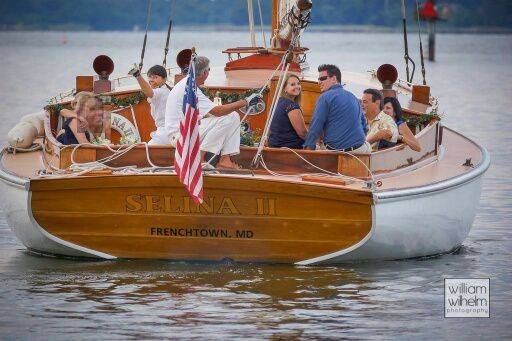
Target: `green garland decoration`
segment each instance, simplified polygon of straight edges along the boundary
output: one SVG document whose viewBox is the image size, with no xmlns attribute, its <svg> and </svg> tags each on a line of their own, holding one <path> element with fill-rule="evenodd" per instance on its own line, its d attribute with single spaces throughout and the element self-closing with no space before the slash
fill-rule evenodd
<svg viewBox="0 0 512 341">
<path fill-rule="evenodd" d="M 60 104 L 51 104 L 45 106 L 44 109 L 52 114 L 59 114 L 61 110 L 66 109 L 72 110 L 71 105 L 69 104 L 62 104 L 58 103 Z"/>
<path fill-rule="evenodd" d="M 113 105 L 118 108 L 132 106 L 136 105 L 146 98 L 146 97 L 142 91 L 140 91 L 132 95 L 123 98 L 119 98 L 112 96 L 99 96 L 103 102 L 105 104 L 109 104 Z"/>
<path fill-rule="evenodd" d="M 122 98 L 118 98 L 113 96 L 99 95 L 98 98 L 100 98 L 104 104 L 114 105 L 117 108 L 127 107 L 132 105 L 136 105 L 146 98 L 142 91 L 140 91 L 132 95 Z M 70 104 L 64 104 L 58 103 L 56 104 L 50 104 L 45 106 L 44 109 L 49 112 L 53 114 L 59 114 L 62 109 L 67 109 L 72 110 L 72 109 Z"/>
<path fill-rule="evenodd" d="M 424 114 L 420 116 L 413 116 L 405 117 L 405 121 L 411 126 L 422 126 L 427 124 L 432 120 L 434 119 L 439 121 L 441 119 L 436 110 L 435 110 L 428 114 Z"/>
<path fill-rule="evenodd" d="M 220 90 L 214 92 L 210 89 L 206 87 L 200 87 L 201 90 L 212 102 L 215 97 L 219 97 L 222 101 L 223 104 L 229 104 L 244 99 L 249 96 L 260 91 L 260 89 L 250 89 L 245 91 L 241 93 L 231 92 L 220 91 Z M 263 92 L 269 91 L 267 87 Z"/>
</svg>

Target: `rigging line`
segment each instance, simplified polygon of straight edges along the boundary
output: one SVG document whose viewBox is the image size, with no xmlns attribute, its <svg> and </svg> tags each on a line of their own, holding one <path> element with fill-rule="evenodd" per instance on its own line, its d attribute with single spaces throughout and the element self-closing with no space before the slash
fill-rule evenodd
<svg viewBox="0 0 512 341">
<path fill-rule="evenodd" d="M 264 91 L 266 90 L 275 74 L 284 67 L 285 63 L 288 53 L 284 53 L 282 58 L 281 61 L 278 66 L 272 73 L 268 78 L 264 85 L 259 89 L 258 93 L 261 97 L 262 96 Z M 218 121 L 212 125 L 204 132 L 202 138 L 201 136 L 201 140 L 219 123 Z M 243 118 L 241 119 L 240 124 L 242 124 L 250 114 L 250 113 L 253 109 L 251 106 L 246 112 Z M 206 166 L 210 165 L 211 167 L 211 162 L 212 162 L 215 155 L 206 162 L 205 164 Z M 228 139 L 232 137 L 233 135 L 237 130 L 236 128 L 229 136 Z M 267 119 L 265 129 L 267 125 L 268 124 L 268 120 Z"/>
<path fill-rule="evenodd" d="M 284 71 L 280 77 L 272 103 L 270 110 L 270 115 L 268 116 L 264 130 L 262 134 L 262 137 L 259 143 L 257 152 L 254 157 L 251 165 L 254 167 L 257 165 L 258 161 L 261 157 L 262 152 L 265 144 L 270 127 L 270 123 L 272 122 L 277 106 L 277 99 L 281 92 L 284 86 L 286 74 L 288 73 L 289 68 L 290 64 L 286 62 L 286 67 Z"/>
<path fill-rule="evenodd" d="M 265 50 L 267 47 L 266 37 L 265 35 L 263 21 L 261 5 L 261 0 L 257 0 L 258 7 L 260 20 L 260 25 L 262 37 L 263 42 Z"/>
<path fill-rule="evenodd" d="M 142 70 L 144 57 L 145 53 L 146 45 L 147 41 L 147 37 L 149 26 L 151 15 L 151 6 L 152 0 L 148 0 L 147 11 L 146 25 L 145 34 L 143 42 L 143 45 L 141 53 L 141 59 L 139 65 L 139 70 Z"/>
<path fill-rule="evenodd" d="M 166 67 L 167 57 L 169 50 L 169 45 L 170 37 L 172 29 L 174 12 L 175 8 L 175 0 L 173 0 L 171 4 L 171 12 L 169 20 L 169 24 L 167 34 L 166 40 L 166 44 L 164 50 L 164 55 L 163 64 L 164 68 Z"/>
<path fill-rule="evenodd" d="M 406 67 L 406 79 L 408 83 L 412 83 L 415 71 L 415 65 L 414 61 L 410 58 L 408 48 L 407 28 L 406 11 L 406 5 L 405 0 L 401 0 L 401 4 L 402 20 L 403 28 L 404 50 L 404 56 Z M 411 62 L 413 66 L 412 73 L 410 73 L 409 66 L 409 61 Z"/>
<path fill-rule="evenodd" d="M 277 107 L 277 99 L 281 92 L 284 86 L 286 75 L 288 72 L 291 63 L 287 61 L 289 55 L 292 54 L 293 56 L 293 50 L 300 36 L 297 30 L 294 30 L 290 44 L 287 50 L 282 59 L 281 64 L 275 72 L 280 68 L 285 70 L 281 74 L 279 78 L 275 92 L 273 98 L 269 112 L 262 135 L 262 137 L 259 143 L 257 152 L 254 157 L 251 165 L 254 169 L 257 165 L 258 161 L 261 157 L 265 142 L 268 137 L 268 133 Z"/>
<path fill-rule="evenodd" d="M 315 168 L 327 174 L 339 177 L 346 179 L 355 180 L 359 180 L 358 178 L 345 175 L 338 172 L 338 173 L 331 172 L 322 168 L 317 166 L 302 156 L 294 150 L 290 148 L 286 147 L 282 147 L 282 149 L 284 149 L 288 150 L 292 152 L 306 163 Z M 375 182 L 373 174 L 366 164 L 358 158 L 353 154 L 344 151 L 338 150 L 338 152 L 345 154 L 354 158 L 364 166 L 370 175 L 372 179 L 372 182 Z"/>
<path fill-rule="evenodd" d="M 164 53 L 163 66 L 166 67 L 167 60 L 167 56 L 169 51 L 169 40 L 172 29 L 173 22 L 172 19 L 170 19 L 168 29 L 167 35 L 165 48 L 164 49 Z"/>
<path fill-rule="evenodd" d="M 259 89 L 258 93 L 261 97 L 265 91 L 268 87 L 271 82 L 271 81 L 278 71 L 283 69 L 288 55 L 288 53 L 284 53 L 282 58 L 278 66 L 277 67 L 267 79 L 264 85 Z M 210 132 L 218 123 L 218 122 L 212 126 L 207 129 L 203 134 L 202 138 Z M 249 112 L 248 110 L 243 118 L 242 117 L 241 124 L 245 120 L 248 115 L 249 117 Z M 229 136 L 231 137 L 234 132 Z M 267 120 L 266 125 L 268 122 Z"/>
<path fill-rule="evenodd" d="M 142 145 L 145 147 L 146 160 L 151 167 L 148 169 L 167 169 L 172 170 L 175 168 L 172 166 L 159 166 L 154 164 L 151 159 L 147 142 L 141 142 L 126 146 L 120 146 L 116 149 L 111 148 L 109 145 L 104 145 L 112 154 L 101 159 L 95 161 L 80 163 L 75 161 L 75 151 L 84 146 L 91 146 L 95 147 L 98 146 L 90 143 L 84 143 L 76 145 L 73 149 L 71 153 L 71 159 L 72 163 L 69 169 L 73 170 L 74 169 L 90 169 L 88 170 L 107 168 L 113 170 L 119 170 L 130 169 L 134 170 L 138 169 L 136 165 L 131 165 L 118 167 L 114 167 L 106 165 L 106 163 L 113 161 L 117 159 L 130 151 L 136 147 Z"/>
<path fill-rule="evenodd" d="M 137 131 L 139 138 L 142 142 L 142 138 L 139 129 L 135 113 L 133 105 L 130 105 L 130 108 L 133 122 Z"/>
<path fill-rule="evenodd" d="M 253 0 L 247 0 L 248 13 L 249 27 L 250 34 L 251 40 L 251 46 L 254 47 L 256 46 L 255 38 L 254 25 L 254 15 L 253 4 Z"/>
<path fill-rule="evenodd" d="M 421 69 L 423 81 L 423 85 L 427 85 L 426 80 L 426 74 L 424 61 L 424 57 L 422 41 L 421 35 L 422 33 L 421 25 L 420 21 L 419 6 L 418 0 L 416 0 L 416 8 L 417 16 L 418 28 L 418 32 L 420 47 Z"/>
</svg>

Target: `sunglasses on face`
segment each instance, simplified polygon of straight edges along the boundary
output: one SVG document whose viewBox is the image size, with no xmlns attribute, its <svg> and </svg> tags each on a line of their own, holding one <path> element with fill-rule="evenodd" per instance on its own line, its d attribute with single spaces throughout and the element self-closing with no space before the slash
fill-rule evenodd
<svg viewBox="0 0 512 341">
<path fill-rule="evenodd" d="M 318 80 L 320 82 L 322 82 L 331 77 L 329 76 L 321 76 L 323 77 L 319 77 Z"/>
</svg>

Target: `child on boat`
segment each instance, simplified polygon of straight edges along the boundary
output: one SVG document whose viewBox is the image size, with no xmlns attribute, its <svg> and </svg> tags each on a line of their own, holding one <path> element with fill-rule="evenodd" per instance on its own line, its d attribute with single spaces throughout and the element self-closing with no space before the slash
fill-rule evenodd
<svg viewBox="0 0 512 341">
<path fill-rule="evenodd" d="M 143 78 L 137 66 L 136 66 L 128 73 L 135 77 L 141 88 L 141 89 L 146 96 L 151 108 L 151 116 L 153 117 L 157 130 L 151 133 L 151 139 L 148 143 L 151 145 L 165 144 L 169 144 L 169 137 L 165 129 L 165 116 L 166 104 L 171 88 L 166 84 L 167 76 L 167 71 L 162 65 L 154 65 L 147 71 L 148 81 Z"/>
</svg>

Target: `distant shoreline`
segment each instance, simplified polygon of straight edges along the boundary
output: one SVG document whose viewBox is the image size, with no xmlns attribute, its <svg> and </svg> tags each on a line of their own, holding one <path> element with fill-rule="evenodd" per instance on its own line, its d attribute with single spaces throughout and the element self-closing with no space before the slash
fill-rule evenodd
<svg viewBox="0 0 512 341">
<path fill-rule="evenodd" d="M 316 32 L 334 32 L 357 33 L 394 33 L 401 32 L 402 27 L 395 27 L 364 25 L 319 25 L 308 27 L 307 31 Z M 60 32 L 137 32 L 141 30 L 93 30 L 88 27 L 84 26 L 71 25 L 43 27 L 13 26 L 0 25 L 0 32 L 24 32 L 37 31 Z M 500 27 L 447 27 L 441 24 L 436 27 L 437 33 L 466 34 L 512 34 L 512 28 Z M 223 25 L 193 25 L 189 26 L 182 26 L 173 28 L 174 31 L 204 31 L 205 29 L 209 31 L 232 31 L 236 32 L 248 30 L 247 26 Z M 410 23 L 408 27 L 409 32 L 417 32 L 417 27 L 415 23 Z M 421 31 L 426 32 L 426 26 L 423 22 Z M 270 26 L 265 26 L 266 32 L 270 31 Z M 164 30 L 157 30 L 154 32 L 160 32 Z"/>
</svg>

